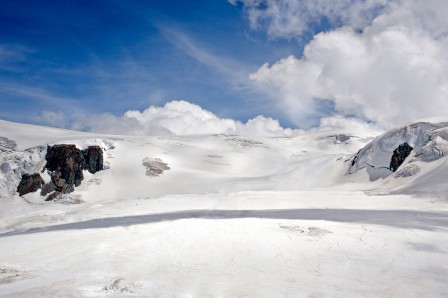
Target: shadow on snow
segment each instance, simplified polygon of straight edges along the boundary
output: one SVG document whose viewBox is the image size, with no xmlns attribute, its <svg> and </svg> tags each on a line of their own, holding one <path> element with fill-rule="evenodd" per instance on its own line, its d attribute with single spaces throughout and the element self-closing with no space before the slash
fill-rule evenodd
<svg viewBox="0 0 448 298">
<path fill-rule="evenodd" d="M 79 230 L 118 227 L 122 227 L 159 222 L 180 220 L 185 219 L 204 219 L 208 220 L 229 219 L 259 218 L 264 219 L 299 220 L 319 220 L 346 223 L 356 223 L 382 225 L 400 228 L 413 229 L 434 230 L 442 228 L 448 228 L 448 212 L 415 211 L 403 210 L 367 210 L 345 209 L 272 209 L 270 210 L 192 210 L 154 214 L 101 218 L 77 222 L 33 228 L 26 230 L 19 230 L 7 232 L 0 235 L 0 237 L 48 232 L 70 230 Z"/>
</svg>

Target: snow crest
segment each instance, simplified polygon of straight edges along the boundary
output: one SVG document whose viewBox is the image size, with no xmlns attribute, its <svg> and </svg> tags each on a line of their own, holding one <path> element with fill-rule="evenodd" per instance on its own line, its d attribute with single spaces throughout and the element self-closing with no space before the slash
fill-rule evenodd
<svg viewBox="0 0 448 298">
<path fill-rule="evenodd" d="M 402 165 L 398 168 L 398 172 L 393 176 L 398 177 L 407 177 L 412 176 L 418 173 L 420 169 L 418 165 L 409 165 L 418 161 L 429 162 L 437 160 L 448 155 L 448 122 L 440 122 L 436 123 L 424 122 L 417 122 L 400 127 L 387 132 L 375 139 L 363 148 L 352 158 L 348 173 L 353 174 L 365 168 L 371 180 L 375 180 L 389 176 L 393 173 L 390 167 L 391 160 L 394 150 L 407 142 L 413 149 L 410 155 L 404 161 Z"/>
</svg>

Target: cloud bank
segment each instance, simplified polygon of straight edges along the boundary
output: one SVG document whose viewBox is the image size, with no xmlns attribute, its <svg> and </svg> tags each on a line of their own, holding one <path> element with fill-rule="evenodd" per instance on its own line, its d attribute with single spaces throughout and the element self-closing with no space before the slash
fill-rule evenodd
<svg viewBox="0 0 448 298">
<path fill-rule="evenodd" d="M 268 95 L 274 105 L 288 116 L 291 121 L 303 128 L 309 128 L 317 125 L 320 118 L 325 117 L 322 113 L 321 102 L 328 102 L 334 107 L 332 113 L 355 116 L 361 119 L 372 121 L 383 127 L 388 128 L 413 119 L 437 116 L 446 113 L 448 105 L 448 6 L 444 0 L 405 0 L 401 1 L 363 0 L 356 1 L 304 0 L 300 1 L 286 0 L 244 0 L 234 1 L 243 3 L 252 28 L 264 28 L 269 36 L 276 38 L 295 38 L 300 39 L 302 34 L 313 30 L 316 25 L 313 20 L 325 20 L 333 26 L 332 30 L 318 33 L 305 47 L 302 57 L 291 55 L 271 65 L 265 64 L 250 76 L 260 91 Z"/>
<path fill-rule="evenodd" d="M 119 117 L 109 114 L 105 114 L 94 117 L 87 121 L 87 125 L 92 132 L 108 133 L 113 134 L 152 135 L 178 135 L 201 134 L 232 134 L 256 136 L 288 136 L 298 132 L 291 129 L 281 127 L 279 121 L 268 117 L 258 116 L 243 123 L 239 121 L 231 119 L 223 119 L 197 105 L 184 101 L 173 101 L 166 103 L 163 107 L 151 106 L 143 111 L 133 110 L 125 112 L 123 116 Z"/>
</svg>

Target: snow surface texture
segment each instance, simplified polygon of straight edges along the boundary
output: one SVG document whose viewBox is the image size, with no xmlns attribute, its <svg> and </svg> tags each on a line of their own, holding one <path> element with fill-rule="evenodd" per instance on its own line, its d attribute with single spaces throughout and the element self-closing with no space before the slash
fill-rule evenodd
<svg viewBox="0 0 448 298">
<path fill-rule="evenodd" d="M 2 144 L 1 160 L 6 170 L 0 173 L 5 185 L 0 202 L 0 296 L 5 297 L 244 297 L 446 297 L 448 293 L 448 250 L 447 158 L 443 150 L 448 135 L 443 124 L 429 122 L 395 130 L 373 140 L 372 131 L 355 129 L 308 133 L 292 137 L 260 138 L 225 135 L 151 137 L 94 135 L 0 121 Z M 110 168 L 93 174 L 84 171 L 85 178 L 76 191 L 46 203 L 38 192 L 19 197 L 14 191 L 18 173 L 42 170 L 47 143 L 75 144 L 80 148 L 100 144 Z M 394 149 L 405 141 L 415 149 L 394 174 L 371 182 L 367 164 L 387 167 Z M 362 149 L 352 167 L 354 153 Z"/>
</svg>

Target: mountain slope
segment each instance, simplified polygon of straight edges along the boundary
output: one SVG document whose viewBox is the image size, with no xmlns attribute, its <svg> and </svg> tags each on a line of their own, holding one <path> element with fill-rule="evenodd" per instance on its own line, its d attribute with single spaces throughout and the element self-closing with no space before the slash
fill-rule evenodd
<svg viewBox="0 0 448 298">
<path fill-rule="evenodd" d="M 254 297 L 333 297 L 360 296 L 443 297 L 448 294 L 446 267 L 448 236 L 448 203 L 437 196 L 445 191 L 446 156 L 433 161 L 409 160 L 417 156 L 415 149 L 395 173 L 371 182 L 365 164 L 377 161 L 376 155 L 391 154 L 403 140 L 416 148 L 434 144 L 435 138 L 418 143 L 420 136 L 395 140 L 396 133 L 386 134 L 374 139 L 374 131 L 330 131 L 309 133 L 288 138 L 258 138 L 224 135 L 152 137 L 99 135 L 0 122 L 0 136 L 6 138 L 0 143 L 1 179 L 6 182 L 0 202 L 0 296 L 5 297 L 61 296 L 66 297 L 124 296 L 189 297 L 243 296 Z M 47 146 L 57 143 L 74 144 L 80 149 L 96 144 L 103 149 L 106 169 L 94 174 L 84 171 L 84 179 L 78 188 L 54 201 L 45 202 L 39 191 L 19 197 L 15 190 L 22 174 L 38 172 L 48 181 L 44 168 Z M 394 177 L 401 169 L 414 163 L 422 168 L 410 177 Z M 432 130 L 417 129 L 418 133 L 425 131 L 444 138 L 443 128 L 424 124 Z M 352 166 L 353 158 L 361 148 L 357 160 Z M 408 196 L 405 192 L 421 196 Z"/>
<path fill-rule="evenodd" d="M 352 175 L 359 175 L 361 171 L 367 173 L 370 181 L 382 180 L 380 184 L 374 184 L 383 190 L 419 195 L 448 198 L 448 184 L 444 183 L 447 176 L 448 136 L 448 122 L 441 119 L 434 119 L 430 121 L 424 121 L 408 124 L 389 131 L 378 137 L 360 150 L 353 158 L 348 172 Z M 399 149 L 406 147 L 410 149 L 400 158 L 400 163 L 396 164 L 397 168 L 392 166 L 394 156 L 399 155 Z"/>
</svg>

